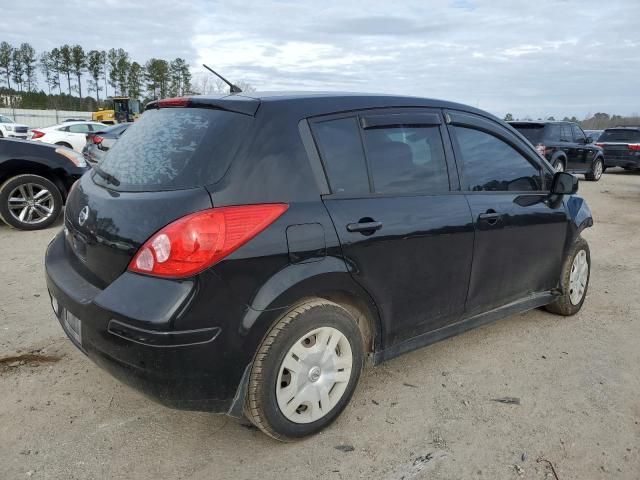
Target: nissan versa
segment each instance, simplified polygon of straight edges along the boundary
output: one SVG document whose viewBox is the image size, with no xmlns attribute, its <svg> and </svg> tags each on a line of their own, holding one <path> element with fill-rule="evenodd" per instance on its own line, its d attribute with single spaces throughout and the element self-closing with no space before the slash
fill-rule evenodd
<svg viewBox="0 0 640 480">
<path fill-rule="evenodd" d="M 566 172 L 556 172 L 516 130 L 483 111 L 450 102 L 397 96 L 342 94 L 292 94 L 288 93 L 176 98 L 152 102 L 100 164 L 77 182 L 68 197 L 63 231 L 50 243 L 46 256 L 46 277 L 55 313 L 70 340 L 90 358 L 122 381 L 173 407 L 243 415 L 270 436 L 287 441 L 317 432 L 334 421 L 351 399 L 367 356 L 375 364 L 504 316 L 543 306 L 553 313 L 570 316 L 580 310 L 587 292 L 590 269 L 589 247 L 580 232 L 594 223 L 588 206 L 576 193 L 578 180 Z"/>
</svg>

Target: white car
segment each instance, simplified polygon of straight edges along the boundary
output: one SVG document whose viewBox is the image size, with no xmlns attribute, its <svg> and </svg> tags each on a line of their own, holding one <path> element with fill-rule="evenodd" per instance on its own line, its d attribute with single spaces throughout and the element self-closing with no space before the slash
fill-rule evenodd
<svg viewBox="0 0 640 480">
<path fill-rule="evenodd" d="M 72 122 L 66 122 L 62 124 L 44 128 L 33 129 L 31 132 L 31 139 L 36 141 L 65 146 L 81 153 L 86 143 L 86 136 L 91 132 L 101 131 L 109 126 L 98 122 L 80 121 L 74 121 Z"/>
<path fill-rule="evenodd" d="M 12 138 L 27 139 L 28 126 L 17 123 L 10 118 L 6 116 L 0 115 L 0 138 Z"/>
</svg>

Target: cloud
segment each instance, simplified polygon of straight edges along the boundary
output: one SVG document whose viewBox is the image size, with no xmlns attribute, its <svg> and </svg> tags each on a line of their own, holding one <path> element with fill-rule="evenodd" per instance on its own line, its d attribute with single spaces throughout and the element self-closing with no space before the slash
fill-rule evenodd
<svg viewBox="0 0 640 480">
<path fill-rule="evenodd" d="M 10 1 L 0 18 L 0 37 L 14 43 L 29 41 L 40 51 L 64 42 L 79 43 L 88 48 L 124 47 L 136 59 L 185 57 L 197 73 L 205 62 L 230 79 L 247 81 L 259 89 L 374 91 L 441 98 L 479 106 L 500 116 L 509 111 L 517 116 L 578 115 L 603 111 L 626 114 L 638 111 L 637 80 L 640 69 L 638 62 L 640 2 L 614 0 L 604 3 L 595 0 L 575 1 L 538 0 L 534 2 L 506 0 L 470 0 L 338 1 L 308 2 L 289 0 L 251 2 L 234 0 L 179 2 L 140 0 L 135 3 L 111 0 L 94 5 L 75 0 L 62 5 L 43 0 L 36 0 L 22 6 Z"/>
</svg>

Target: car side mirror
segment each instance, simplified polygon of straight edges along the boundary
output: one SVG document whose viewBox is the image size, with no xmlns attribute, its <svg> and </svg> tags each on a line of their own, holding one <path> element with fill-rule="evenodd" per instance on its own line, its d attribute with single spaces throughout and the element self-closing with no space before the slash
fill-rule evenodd
<svg viewBox="0 0 640 480">
<path fill-rule="evenodd" d="M 577 177 L 569 173 L 565 172 L 557 172 L 554 176 L 552 181 L 550 193 L 556 195 L 569 195 L 577 193 L 578 189 L 579 181 Z"/>
<path fill-rule="evenodd" d="M 591 136 L 587 136 L 586 141 L 587 144 L 589 144 L 593 143 L 593 138 Z"/>
</svg>

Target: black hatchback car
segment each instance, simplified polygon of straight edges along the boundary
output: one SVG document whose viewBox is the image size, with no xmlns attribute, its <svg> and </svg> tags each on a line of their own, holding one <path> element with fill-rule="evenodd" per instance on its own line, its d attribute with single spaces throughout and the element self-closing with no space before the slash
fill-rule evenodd
<svg viewBox="0 0 640 480">
<path fill-rule="evenodd" d="M 46 276 L 54 310 L 70 340 L 89 357 L 124 382 L 173 407 L 244 415 L 267 434 L 284 441 L 311 434 L 330 424 L 349 402 L 367 355 L 374 364 L 507 315 L 542 306 L 563 316 L 577 313 L 586 298 L 590 268 L 589 246 L 579 233 L 593 223 L 588 205 L 576 194 L 578 179 L 567 173 L 557 173 L 516 130 L 487 113 L 463 105 L 419 98 L 348 94 L 238 94 L 225 96 L 176 98 L 154 102 L 93 171 L 83 176 L 69 197 L 63 231 L 50 243 L 46 256 Z"/>
<path fill-rule="evenodd" d="M 605 165 L 608 167 L 622 167 L 628 170 L 640 170 L 640 127 L 618 127 L 606 129 L 599 138 L 597 145 L 603 149 L 605 157 Z"/>
<path fill-rule="evenodd" d="M 579 125 L 569 122 L 561 122 L 549 121 L 545 122 L 521 121 L 508 122 L 534 145 L 539 154 L 546 158 L 552 165 L 556 171 L 567 171 L 572 173 L 585 174 L 586 180 L 599 181 L 605 169 L 604 156 L 602 149 L 593 142 L 593 138 L 586 135 Z"/>
</svg>

